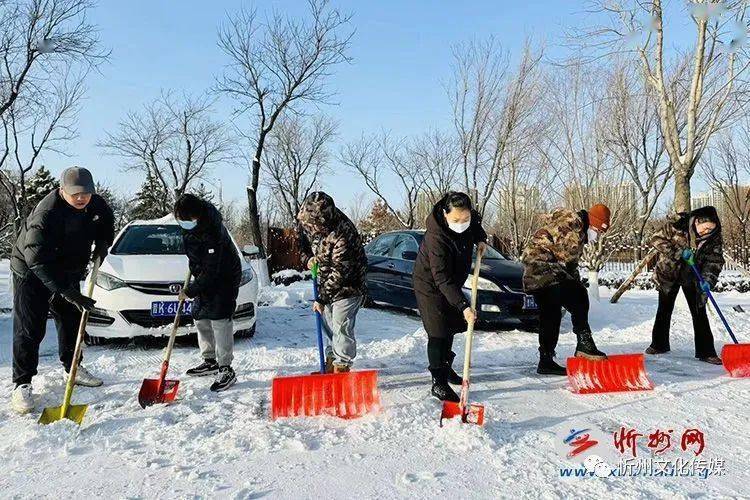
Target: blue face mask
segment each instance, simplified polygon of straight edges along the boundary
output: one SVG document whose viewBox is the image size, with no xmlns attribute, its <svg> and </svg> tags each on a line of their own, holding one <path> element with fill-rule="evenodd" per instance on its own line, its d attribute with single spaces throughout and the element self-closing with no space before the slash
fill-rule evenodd
<svg viewBox="0 0 750 500">
<path fill-rule="evenodd" d="M 197 221 L 187 220 L 188 221 L 178 220 L 177 221 L 180 227 L 184 229 L 189 231 L 193 229 L 197 226 Z"/>
</svg>

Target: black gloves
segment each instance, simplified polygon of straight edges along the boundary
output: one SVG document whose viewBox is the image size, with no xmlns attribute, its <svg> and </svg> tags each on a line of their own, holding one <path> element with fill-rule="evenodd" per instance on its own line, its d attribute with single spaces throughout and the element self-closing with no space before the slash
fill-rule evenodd
<svg viewBox="0 0 750 500">
<path fill-rule="evenodd" d="M 92 261 L 97 261 L 95 260 L 99 259 L 100 265 L 108 254 L 108 249 L 109 245 L 104 241 L 96 241 L 92 255 Z"/>
<path fill-rule="evenodd" d="M 77 307 L 81 312 L 88 311 L 90 312 L 93 308 L 96 301 L 90 298 L 83 295 L 77 289 L 71 288 L 60 293 L 61 296 L 66 300 Z"/>
</svg>

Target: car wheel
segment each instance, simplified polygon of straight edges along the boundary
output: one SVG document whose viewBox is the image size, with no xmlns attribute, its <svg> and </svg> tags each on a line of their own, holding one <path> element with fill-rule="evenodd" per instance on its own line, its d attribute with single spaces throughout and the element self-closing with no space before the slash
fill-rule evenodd
<svg viewBox="0 0 750 500">
<path fill-rule="evenodd" d="M 92 336 L 87 333 L 84 336 L 84 341 L 87 346 L 98 346 L 105 345 L 109 339 L 102 337 Z"/>
<path fill-rule="evenodd" d="M 235 336 L 236 338 L 245 339 L 254 337 L 256 329 L 256 324 L 252 324 L 254 325 L 251 328 L 247 329 L 239 330 L 235 332 Z"/>
</svg>

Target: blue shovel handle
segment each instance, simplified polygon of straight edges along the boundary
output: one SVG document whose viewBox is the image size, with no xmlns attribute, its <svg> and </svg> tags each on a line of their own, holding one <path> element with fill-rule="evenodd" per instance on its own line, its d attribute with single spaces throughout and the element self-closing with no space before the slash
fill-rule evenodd
<svg viewBox="0 0 750 500">
<path fill-rule="evenodd" d="M 326 373 L 322 328 L 322 318 L 320 313 L 316 311 L 315 313 L 316 317 L 317 339 L 318 351 L 319 355 L 320 371 L 321 375 Z M 312 267 L 313 289 L 314 300 L 317 301 L 319 297 L 318 290 L 318 264 L 316 263 Z"/>
<path fill-rule="evenodd" d="M 705 292 L 713 305 L 731 338 L 735 344 L 739 343 L 734 334 L 708 287 L 705 287 Z M 697 267 L 692 250 L 686 249 L 683 253 L 683 258 L 692 270 L 696 277 L 702 289 L 705 282 Z"/>
</svg>

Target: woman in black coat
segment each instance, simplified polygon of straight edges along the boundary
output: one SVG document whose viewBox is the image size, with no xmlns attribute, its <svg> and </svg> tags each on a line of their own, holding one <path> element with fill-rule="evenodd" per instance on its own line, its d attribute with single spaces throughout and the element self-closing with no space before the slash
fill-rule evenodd
<svg viewBox="0 0 750 500">
<path fill-rule="evenodd" d="M 418 253 L 413 274 L 413 283 L 418 306 L 428 338 L 428 351 L 429 369 L 432 375 L 432 393 L 437 399 L 459 402 L 458 396 L 448 383 L 460 385 L 463 379 L 451 368 L 455 354 L 452 350 L 454 334 L 465 331 L 468 323 L 476 320 L 476 312 L 471 309 L 469 300 L 463 291 L 463 286 L 471 271 L 474 245 L 484 246 L 487 236 L 481 225 L 481 217 L 472 207 L 471 199 L 464 193 L 450 191 L 436 204 L 426 222 L 426 232 Z"/>
</svg>

